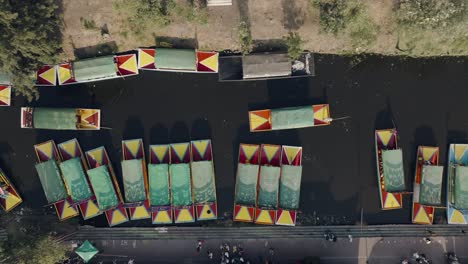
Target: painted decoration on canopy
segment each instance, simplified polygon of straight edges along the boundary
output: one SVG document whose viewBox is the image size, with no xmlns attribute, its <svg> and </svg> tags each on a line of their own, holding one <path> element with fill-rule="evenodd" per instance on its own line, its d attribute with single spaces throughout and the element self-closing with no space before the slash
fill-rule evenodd
<svg viewBox="0 0 468 264">
<path fill-rule="evenodd" d="M 100 130 L 100 109 L 70 108 L 41 108 L 21 107 L 21 128 L 49 129 L 56 130 Z"/>
<path fill-rule="evenodd" d="M 197 60 L 197 71 L 200 72 L 217 73 L 218 71 L 218 52 L 208 52 L 198 51 L 196 52 Z"/>
<path fill-rule="evenodd" d="M 331 123 L 329 108 L 328 104 L 317 105 L 296 107 L 292 107 L 273 109 L 269 109 L 250 111 L 249 114 L 249 123 L 251 132 L 258 132 L 274 130 L 292 129 L 328 125 Z"/>
<path fill-rule="evenodd" d="M 468 144 L 450 144 L 449 148 L 447 176 L 447 218 L 449 224 L 468 224 L 468 187 L 467 189 L 468 183 Z"/>
<path fill-rule="evenodd" d="M 99 251 L 87 240 L 84 241 L 82 245 L 75 250 L 75 253 L 80 256 L 81 259 L 83 259 L 84 263 L 88 263 Z"/>
<path fill-rule="evenodd" d="M 58 218 L 62 221 L 79 215 L 77 206 L 72 204 L 71 200 L 63 182 L 63 180 L 57 165 L 61 160 L 60 156 L 54 141 L 50 140 L 33 146 L 34 148 L 38 164 L 36 166 L 37 171 L 47 199 L 48 203 L 54 205 Z"/>
<path fill-rule="evenodd" d="M 36 86 L 55 86 L 57 82 L 56 79 L 57 74 L 56 71 L 56 66 L 54 65 L 44 65 L 39 68 L 36 73 L 36 83 L 35 81 Z"/>
<path fill-rule="evenodd" d="M 109 157 L 105 148 L 103 147 L 99 147 L 95 149 L 85 152 L 87 163 L 91 170 L 100 169 L 104 173 L 95 175 L 92 173 L 87 172 L 92 186 L 98 201 L 99 208 L 104 212 L 108 223 L 110 227 L 123 223 L 128 222 L 129 218 L 126 210 L 123 206 L 123 198 Z M 105 204 L 99 202 L 99 197 L 104 195 L 104 198 L 112 202 L 112 205 L 106 202 Z M 114 197 L 118 198 L 117 205 L 113 205 Z M 105 179 L 101 179 L 98 177 L 103 177 L 107 178 L 110 177 L 110 182 Z M 94 184 L 95 180 L 100 182 L 98 184 Z M 96 179 L 93 177 L 96 176 Z"/>
<path fill-rule="evenodd" d="M 190 143 L 176 143 L 170 145 L 170 152 L 171 162 L 169 167 L 171 200 L 173 209 L 173 214 L 175 223 L 187 223 L 195 221 L 195 215 L 193 202 L 191 178 L 190 159 Z"/>
<path fill-rule="evenodd" d="M 84 221 L 102 214 L 102 212 L 99 208 L 96 198 L 85 173 L 88 167 L 85 158 L 85 156 L 76 138 L 59 144 L 58 148 L 62 163 L 59 165 L 68 190 L 70 194 L 72 201 L 77 204 L 82 214 Z"/>
<path fill-rule="evenodd" d="M 402 192 L 390 192 L 386 191 L 385 183 L 384 178 L 384 167 L 383 162 L 382 153 L 387 150 L 394 150 L 398 149 L 397 140 L 397 133 L 396 129 L 387 129 L 383 130 L 375 130 L 375 149 L 376 155 L 377 173 L 377 177 L 379 184 L 379 194 L 381 203 L 381 207 L 383 210 L 398 209 L 402 208 Z"/>
<path fill-rule="evenodd" d="M 439 147 L 419 146 L 417 152 L 415 175 L 415 178 L 413 186 L 412 218 L 412 222 L 416 224 L 433 224 L 435 208 L 432 204 L 428 204 L 424 202 L 422 198 L 424 193 L 426 192 L 427 188 L 422 188 L 422 181 L 424 170 L 430 167 L 434 167 L 439 168 L 438 164 L 439 156 Z M 439 200 L 441 195 L 439 192 Z M 442 178 L 442 175 L 439 176 Z"/>
<path fill-rule="evenodd" d="M 117 74 L 120 76 L 127 76 L 136 75 L 138 74 L 137 55 L 135 54 L 130 54 L 126 55 L 116 55 L 114 59 L 115 59 L 117 66 Z"/>
<path fill-rule="evenodd" d="M 213 220 L 217 218 L 217 208 L 216 204 L 217 200 L 216 195 L 216 189 L 214 167 L 212 145 L 211 140 L 197 140 L 195 141 L 191 141 L 191 167 L 194 197 L 195 207 L 197 216 L 197 220 Z"/>
<path fill-rule="evenodd" d="M 255 218 L 255 208 L 259 170 L 260 166 L 260 160 L 259 156 L 260 150 L 260 146 L 251 144 L 240 144 L 238 158 L 238 166 L 236 174 L 236 179 L 234 203 L 234 209 L 233 220 L 241 222 L 253 222 Z"/>
<path fill-rule="evenodd" d="M 142 48 L 138 49 L 138 68 L 141 69 L 149 69 L 153 70 L 156 69 L 155 64 L 155 49 L 149 49 L 151 48 L 145 49 Z"/>
<path fill-rule="evenodd" d="M 383 174 L 385 185 L 385 191 L 390 192 L 399 192 L 404 191 L 405 187 L 404 171 L 403 166 L 403 157 L 401 149 L 393 149 L 389 150 L 382 150 L 382 160 Z"/>
<path fill-rule="evenodd" d="M 4 172 L 0 168 L 0 205 L 5 212 L 8 212 L 12 210 L 20 204 L 21 204 L 23 200 L 9 179 Z"/>
<path fill-rule="evenodd" d="M 148 170 L 149 184 L 149 197 L 152 213 L 152 224 L 170 224 L 173 222 L 171 204 L 171 197 L 169 183 L 169 174 L 170 152 L 170 145 L 150 145 Z"/>
<path fill-rule="evenodd" d="M 72 69 L 72 64 L 69 62 L 65 63 L 62 63 L 57 65 L 57 71 L 58 81 L 58 85 L 63 85 L 76 83 L 77 81 L 74 79 Z"/>
<path fill-rule="evenodd" d="M 9 85 L 4 85 L 0 84 L 0 106 L 10 106 L 11 104 L 11 86 Z"/>
</svg>

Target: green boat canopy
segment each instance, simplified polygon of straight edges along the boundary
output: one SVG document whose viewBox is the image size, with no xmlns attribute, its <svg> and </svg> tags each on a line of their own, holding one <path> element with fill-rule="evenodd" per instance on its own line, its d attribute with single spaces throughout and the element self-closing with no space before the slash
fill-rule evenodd
<svg viewBox="0 0 468 264">
<path fill-rule="evenodd" d="M 279 202 L 280 208 L 285 209 L 290 209 L 294 210 L 299 208 L 300 191 L 302 170 L 302 166 L 282 165 L 281 169 L 281 173 L 279 197 Z"/>
<path fill-rule="evenodd" d="M 123 181 L 124 185 L 125 195 L 126 202 L 130 203 L 137 202 L 143 202 L 146 198 L 146 194 L 143 175 L 142 160 L 140 159 L 134 159 L 130 160 L 125 160 L 121 162 L 122 167 Z"/>
<path fill-rule="evenodd" d="M 71 199 L 75 202 L 87 200 L 91 198 L 92 194 L 87 181 L 82 165 L 80 158 L 74 158 L 60 163 L 60 168 L 62 172 L 64 179 L 70 193 Z"/>
<path fill-rule="evenodd" d="M 256 194 L 257 184 L 259 169 L 259 165 L 238 163 L 238 167 L 236 183 L 236 191 L 235 200 L 236 204 L 246 205 L 251 206 L 255 206 L 256 198 Z"/>
<path fill-rule="evenodd" d="M 81 257 L 85 263 L 88 263 L 97 253 L 98 255 L 98 251 L 87 239 L 82 245 L 75 250 L 75 253 Z"/>
<path fill-rule="evenodd" d="M 75 130 L 77 129 L 76 125 L 77 121 L 76 110 L 72 108 L 34 108 L 33 115 L 33 127 L 39 129 L 47 129 L 70 130 Z"/>
<path fill-rule="evenodd" d="M 195 203 L 199 203 L 214 202 L 216 201 L 216 193 L 215 195 L 216 190 L 214 178 L 214 172 L 213 163 L 210 161 L 198 161 L 196 162 L 192 162 L 192 176 L 194 197 Z"/>
<path fill-rule="evenodd" d="M 468 167 L 464 166 L 458 166 L 456 167 L 455 176 L 454 197 L 454 206 L 458 209 L 463 210 L 467 210 L 468 208 Z"/>
<path fill-rule="evenodd" d="M 443 177 L 443 166 L 428 166 L 424 165 L 422 169 L 422 174 L 420 195 L 419 200 L 421 204 L 426 205 L 437 205 L 441 204 L 442 181 Z"/>
<path fill-rule="evenodd" d="M 9 84 L 7 85 L 11 84 L 11 76 L 9 74 L 2 72 L 0 72 L 0 84 Z"/>
<path fill-rule="evenodd" d="M 169 164 L 148 164 L 149 188 L 149 200 L 151 206 L 161 206 L 170 205 L 169 186 Z"/>
<path fill-rule="evenodd" d="M 96 197 L 99 209 L 101 210 L 105 210 L 116 207 L 119 203 L 111 178 L 108 171 L 107 166 L 101 166 L 96 168 L 88 170 L 88 176 Z"/>
<path fill-rule="evenodd" d="M 171 164 L 169 168 L 170 168 L 170 176 L 172 204 L 174 206 L 187 206 L 192 204 L 192 199 L 190 179 L 190 169 L 189 164 L 185 163 L 179 164 Z"/>
<path fill-rule="evenodd" d="M 277 208 L 278 200 L 278 195 L 280 172 L 280 168 L 271 166 L 261 166 L 260 170 L 260 174 L 258 195 L 257 206 L 260 207 L 273 208 Z"/>
<path fill-rule="evenodd" d="M 114 61 L 114 55 L 109 55 L 111 56 L 106 56 L 94 58 L 87 59 L 78 61 L 72 63 L 72 66 L 74 78 L 77 82 L 83 82 L 96 80 L 101 79 L 105 79 L 112 78 L 117 76 L 117 72 L 116 67 Z"/>
<path fill-rule="evenodd" d="M 280 129 L 289 129 L 307 127 L 314 126 L 314 116 L 312 106 L 303 106 L 299 107 L 295 107 L 274 109 L 271 110 L 271 122 L 273 130 Z"/>
<path fill-rule="evenodd" d="M 400 192 L 405 190 L 405 184 L 403 164 L 403 158 L 401 149 L 396 149 L 392 150 L 385 150 L 382 152 L 383 170 L 384 183 L 385 187 L 385 191 L 390 192 Z"/>
<path fill-rule="evenodd" d="M 156 48 L 155 53 L 155 64 L 156 68 L 161 69 L 185 70 L 196 71 L 196 54 L 194 49 L 183 49 L 161 48 Z"/>
<path fill-rule="evenodd" d="M 59 170 L 56 164 L 55 160 L 48 160 L 50 161 L 43 162 L 35 165 L 36 170 L 37 170 L 42 187 L 43 187 L 46 198 L 49 204 L 57 202 L 66 199 L 68 195 L 60 174 Z"/>
</svg>

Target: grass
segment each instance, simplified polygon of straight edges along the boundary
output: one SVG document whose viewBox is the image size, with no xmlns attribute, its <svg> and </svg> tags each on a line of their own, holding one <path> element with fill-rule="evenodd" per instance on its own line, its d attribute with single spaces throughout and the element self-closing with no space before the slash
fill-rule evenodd
<svg viewBox="0 0 468 264">
<path fill-rule="evenodd" d="M 251 52 L 253 47 L 252 42 L 252 40 L 250 28 L 247 22 L 243 21 L 239 23 L 238 30 L 238 40 L 240 44 L 242 54 L 247 54 Z"/>
<path fill-rule="evenodd" d="M 286 44 L 288 52 L 288 56 L 293 60 L 294 60 L 298 59 L 303 51 L 302 45 L 304 42 L 301 38 L 299 34 L 295 32 L 289 32 L 289 36 L 284 37 Z"/>
<path fill-rule="evenodd" d="M 84 28 L 88 30 L 96 30 L 97 28 L 96 24 L 94 20 L 88 20 L 82 17 L 80 17 L 80 21 L 83 27 Z"/>
</svg>

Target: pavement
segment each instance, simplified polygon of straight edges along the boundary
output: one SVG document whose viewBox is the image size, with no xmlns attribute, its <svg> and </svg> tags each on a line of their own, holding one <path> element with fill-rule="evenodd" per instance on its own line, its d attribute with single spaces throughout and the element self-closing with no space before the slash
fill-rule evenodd
<svg viewBox="0 0 468 264">
<path fill-rule="evenodd" d="M 317 55 L 317 76 L 312 78 L 247 82 L 219 83 L 216 74 L 200 74 L 157 72 L 146 71 L 132 77 L 80 85 L 40 88 L 42 98 L 29 104 L 20 97 L 13 98 L 13 106 L 0 108 L 0 165 L 14 183 L 24 199 L 24 206 L 39 210 L 47 203 L 34 167 L 35 159 L 32 145 L 51 139 L 59 143 L 77 137 L 84 151 L 103 145 L 107 148 L 120 182 L 121 139 L 143 138 L 146 150 L 149 144 L 180 142 L 211 137 L 213 143 L 219 216 L 228 218 L 233 209 L 234 186 L 239 143 L 261 143 L 303 146 L 303 173 L 301 190 L 299 222 L 306 224 L 354 224 L 360 222 L 362 208 L 364 224 L 406 224 L 411 222 L 411 195 L 406 195 L 403 209 L 382 211 L 380 207 L 375 166 L 374 129 L 392 127 L 394 122 L 400 134 L 399 145 L 403 148 L 405 173 L 410 192 L 418 144 L 440 146 L 440 163 L 445 166 L 447 145 L 452 142 L 467 142 L 466 101 L 468 97 L 468 60 L 456 58 L 418 59 L 368 56 L 358 60 L 352 58 L 327 55 Z M 249 133 L 247 111 L 258 109 L 305 105 L 328 102 L 333 117 L 352 117 L 336 121 L 331 126 L 258 133 Z M 55 131 L 20 129 L 20 106 L 101 108 L 102 112 L 102 126 L 109 128 L 98 131 Z M 83 223 L 98 226 L 108 226 L 103 215 Z M 445 210 L 436 211 L 435 223 L 445 223 Z M 152 226 L 149 220 L 128 222 L 127 226 Z"/>
</svg>

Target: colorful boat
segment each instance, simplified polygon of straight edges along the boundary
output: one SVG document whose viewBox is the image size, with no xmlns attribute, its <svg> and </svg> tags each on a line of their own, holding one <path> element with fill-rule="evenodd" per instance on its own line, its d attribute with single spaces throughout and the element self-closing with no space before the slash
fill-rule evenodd
<svg viewBox="0 0 468 264">
<path fill-rule="evenodd" d="M 130 76 L 138 74 L 137 59 L 137 54 L 132 54 L 112 55 L 86 59 L 72 62 L 67 62 L 56 65 L 45 65 L 40 67 L 36 73 L 36 86 L 45 86 L 66 85 L 78 83 L 83 83 L 111 79 Z"/>
<path fill-rule="evenodd" d="M 193 188 L 193 194 L 196 211 L 196 216 L 198 221 L 205 220 L 213 220 L 217 219 L 217 208 L 216 187 L 212 145 L 211 140 L 197 140 L 195 141 L 191 141 L 191 167 Z"/>
<path fill-rule="evenodd" d="M 322 104 L 318 105 L 306 106 L 259 110 L 251 111 L 249 113 L 249 123 L 251 132 L 259 132 L 275 130 L 292 129 L 329 125 L 331 122 L 330 113 L 328 104 Z"/>
<path fill-rule="evenodd" d="M 441 202 L 443 173 L 443 166 L 438 166 L 439 156 L 439 148 L 437 147 L 419 146 L 417 152 L 415 175 L 415 179 L 413 189 L 412 216 L 412 222 L 416 224 L 432 224 L 434 219 L 435 206 L 440 206 Z"/>
<path fill-rule="evenodd" d="M 398 209 L 402 208 L 402 193 L 405 188 L 405 184 L 402 151 L 398 146 L 397 129 L 386 129 L 384 130 L 375 130 L 375 146 L 377 169 L 377 174 L 379 185 L 379 192 L 382 210 Z"/>
<path fill-rule="evenodd" d="M 10 106 L 11 104 L 11 88 L 10 75 L 5 73 L 0 72 L 0 106 Z"/>
<path fill-rule="evenodd" d="M 5 212 L 9 212 L 20 204 L 21 204 L 23 200 L 12 184 L 11 182 L 4 172 L 0 169 L 0 192 L 1 190 L 0 199 L 0 205 Z"/>
<path fill-rule="evenodd" d="M 315 76 L 315 67 L 313 54 L 309 52 L 303 52 L 297 60 L 292 61 L 286 53 L 263 53 L 244 55 L 235 55 L 227 54 L 219 57 L 219 81 L 240 81 L 253 80 L 270 79 L 293 78 L 300 77 Z"/>
<path fill-rule="evenodd" d="M 100 130 L 100 109 L 70 108 L 43 108 L 21 107 L 21 128 L 49 129 L 56 130 Z"/>
<path fill-rule="evenodd" d="M 246 144 L 240 144 L 239 149 L 238 162 L 238 166 L 236 174 L 236 179 L 234 203 L 234 209 L 233 220 L 241 222 L 254 222 L 255 216 L 255 208 L 257 196 L 258 179 L 260 166 L 260 161 L 259 157 L 260 149 L 260 145 Z"/>
<path fill-rule="evenodd" d="M 449 224 L 468 224 L 468 150 L 468 144 L 450 144 L 449 148 L 447 182 L 447 218 Z"/>
<path fill-rule="evenodd" d="M 174 220 L 175 223 L 187 223 L 194 222 L 195 220 L 191 179 L 190 160 L 190 143 L 178 143 L 170 145 L 170 157 L 171 159 L 169 168 L 170 182 L 170 189 Z"/>
<path fill-rule="evenodd" d="M 218 52 L 199 51 L 194 49 L 184 49 L 162 48 L 140 48 L 138 51 L 138 68 L 142 70 L 151 70 L 166 71 L 183 72 L 206 73 L 218 73 Z"/>
<path fill-rule="evenodd" d="M 148 181 L 146 169 L 146 165 L 143 142 L 142 139 L 134 139 L 130 140 L 122 140 L 122 160 L 121 164 L 122 168 L 123 182 L 124 189 L 125 205 L 123 205 L 129 209 L 131 220 L 145 219 L 151 217 L 148 198 Z"/>
<path fill-rule="evenodd" d="M 151 208 L 152 220 L 152 224 L 171 224 L 173 221 L 172 215 L 170 185 L 169 176 L 170 150 L 170 145 L 150 145 L 148 170 L 149 184 L 149 203 Z"/>
<path fill-rule="evenodd" d="M 90 150 L 85 153 L 88 165 L 90 169 L 87 171 L 90 182 L 96 196 L 99 209 L 104 212 L 108 223 L 110 227 L 130 221 L 127 212 L 127 211 L 123 205 L 123 198 L 109 157 L 105 148 L 103 147 L 100 147 Z"/>
<path fill-rule="evenodd" d="M 258 182 L 258 190 L 256 206 L 255 221 L 256 224 L 262 224 L 271 225 L 275 224 L 278 206 L 279 190 L 279 183 L 281 171 L 281 146 L 277 145 L 272 145 L 262 144 L 260 152 L 260 170 Z"/>
<path fill-rule="evenodd" d="M 78 205 L 84 220 L 92 218 L 102 214 L 97 204 L 96 198 L 85 173 L 88 167 L 87 166 L 84 154 L 77 140 L 78 139 L 72 139 L 65 142 L 58 144 L 58 150 L 62 161 L 59 165 L 66 186 L 71 198 L 73 204 Z"/>
<path fill-rule="evenodd" d="M 79 215 L 79 213 L 76 205 L 73 205 L 67 189 L 66 188 L 61 173 L 57 164 L 60 163 L 61 159 L 54 141 L 50 140 L 40 144 L 34 145 L 35 154 L 38 162 L 35 166 L 43 188 L 48 204 L 54 205 L 58 218 L 62 221 Z"/>
<path fill-rule="evenodd" d="M 281 172 L 279 190 L 279 204 L 275 223 L 276 225 L 295 226 L 296 222 L 297 211 L 299 208 L 300 192 L 302 172 L 302 147 L 286 146 L 282 146 L 281 163 Z"/>
</svg>

